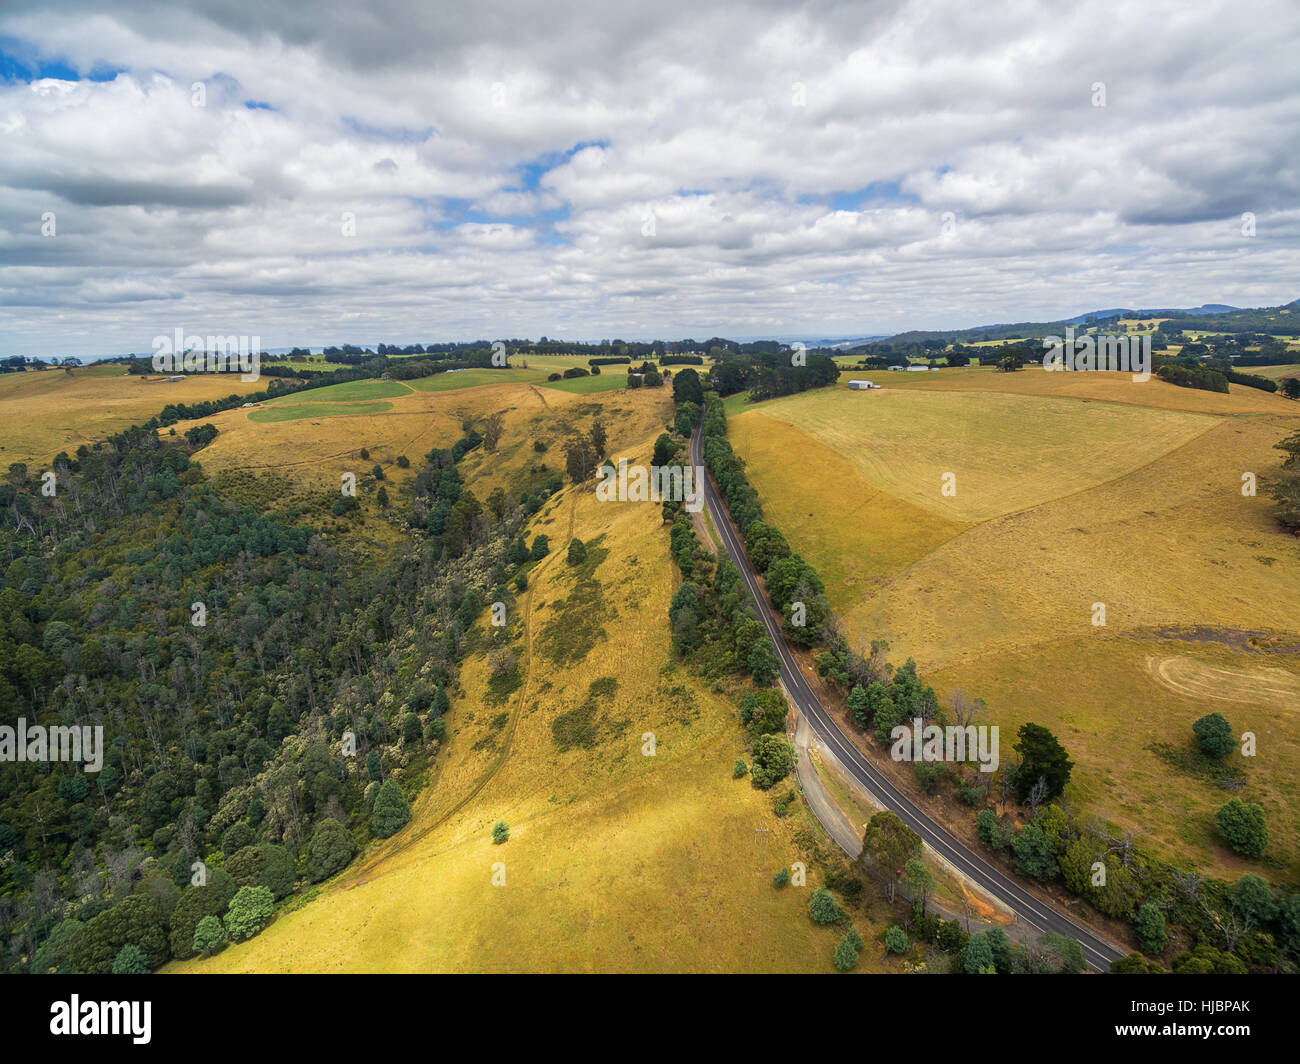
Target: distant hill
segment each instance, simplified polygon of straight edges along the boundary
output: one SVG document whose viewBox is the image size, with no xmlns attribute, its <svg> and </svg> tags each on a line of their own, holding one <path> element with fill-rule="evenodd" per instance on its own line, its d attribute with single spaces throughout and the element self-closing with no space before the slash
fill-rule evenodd
<svg viewBox="0 0 1300 1064">
<path fill-rule="evenodd" d="M 1004 323 L 954 330 L 913 330 L 889 337 L 890 342 L 917 343 L 932 340 L 961 343 L 1022 338 L 1033 339 L 1061 333 L 1066 326 L 1094 323 L 1125 317 L 1144 318 L 1167 318 L 1165 329 L 1183 328 L 1222 332 L 1256 332 L 1287 336 L 1300 336 L 1300 300 L 1276 307 L 1242 309 L 1223 304 L 1207 304 L 1194 308 L 1136 310 L 1126 308 L 1092 311 L 1059 321 Z"/>
</svg>

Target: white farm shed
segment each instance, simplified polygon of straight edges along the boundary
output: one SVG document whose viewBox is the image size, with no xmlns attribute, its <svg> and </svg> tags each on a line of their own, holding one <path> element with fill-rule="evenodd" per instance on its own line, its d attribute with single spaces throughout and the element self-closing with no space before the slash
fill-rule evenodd
<svg viewBox="0 0 1300 1064">
<path fill-rule="evenodd" d="M 848 387 L 853 390 L 860 390 L 877 389 L 882 386 L 868 380 L 855 380 L 848 381 Z"/>
</svg>

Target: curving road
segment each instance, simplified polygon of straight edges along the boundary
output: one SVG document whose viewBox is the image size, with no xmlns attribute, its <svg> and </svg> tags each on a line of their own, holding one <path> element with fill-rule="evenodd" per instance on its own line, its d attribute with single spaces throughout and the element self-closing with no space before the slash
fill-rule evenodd
<svg viewBox="0 0 1300 1064">
<path fill-rule="evenodd" d="M 1111 962 L 1127 955 L 1097 934 L 1023 888 L 932 819 L 866 759 L 846 737 L 812 691 L 770 609 L 755 572 L 709 473 L 699 478 L 705 499 L 726 552 L 737 566 L 781 659 L 781 679 L 789 694 L 824 745 L 831 749 L 856 782 L 884 807 L 896 813 L 942 859 L 1016 914 L 1017 920 L 1041 933 L 1056 933 L 1075 939 L 1082 947 L 1086 963 L 1095 971 L 1108 972 Z M 702 416 L 690 440 L 691 463 L 699 470 L 703 470 Z"/>
</svg>

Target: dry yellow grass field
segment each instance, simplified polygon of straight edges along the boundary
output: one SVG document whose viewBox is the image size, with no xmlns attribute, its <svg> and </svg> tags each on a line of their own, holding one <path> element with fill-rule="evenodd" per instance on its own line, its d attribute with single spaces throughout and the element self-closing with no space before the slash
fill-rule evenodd
<svg viewBox="0 0 1300 1064">
<path fill-rule="evenodd" d="M 598 503 L 593 493 L 568 489 L 539 513 L 529 534 L 547 533 L 553 552 L 533 570 L 529 590 L 516 601 L 508 637 L 523 662 L 524 684 L 494 704 L 483 652 L 468 661 L 449 717 L 450 741 L 440 753 L 434 781 L 415 802 L 411 824 L 250 942 L 233 946 L 214 958 L 173 965 L 170 970 L 214 972 L 449 971 L 827 971 L 839 934 L 808 919 L 806 889 L 772 887 L 775 869 L 795 859 L 790 822 L 772 816 L 772 798 L 731 777 L 731 765 L 745 750 L 734 706 L 671 663 L 666 609 L 677 580 L 657 504 Z M 591 745 L 561 749 L 554 726 L 586 708 Z M 566 563 L 564 546 L 573 534 L 589 544 L 590 580 Z M 648 463 L 654 433 L 645 433 L 634 447 L 624 440 L 617 450 Z M 510 842 L 493 846 L 489 834 L 497 819 L 510 824 Z M 759 870 L 755 830 L 768 826 L 766 868 Z M 868 944 L 858 970 L 882 967 L 881 951 Z M 655 756 L 643 755 L 647 732 L 654 735 Z M 504 865 L 505 885 L 492 885 L 497 863 Z M 864 939 L 875 932 L 858 916 Z"/>
<path fill-rule="evenodd" d="M 1300 822 L 1293 785 L 1300 773 L 1300 746 L 1293 739 L 1300 696 L 1300 655 L 1251 649 L 1238 632 L 1263 632 L 1284 647 L 1300 640 L 1300 541 L 1279 529 L 1267 498 L 1242 496 L 1242 473 L 1267 474 L 1280 463 L 1273 443 L 1300 427 L 1296 405 L 1235 386 L 1230 396 L 1056 374 L 968 374 L 966 391 L 956 370 L 898 390 L 896 407 L 872 406 L 884 393 L 807 395 L 750 408 L 730 421 L 732 437 L 771 518 L 827 579 L 828 593 L 852 641 L 886 638 L 897 663 L 911 656 L 942 697 L 957 689 L 986 700 L 1009 745 L 1019 723 L 1031 719 L 1056 730 L 1077 763 L 1071 795 L 1092 813 L 1147 833 L 1145 842 L 1171 858 L 1190 856 L 1205 869 L 1235 876 L 1241 864 L 1216 842 L 1211 815 L 1226 793 L 1154 752 L 1153 743 L 1188 748 L 1191 722 L 1215 708 L 1260 737 L 1260 756 L 1248 767 L 1245 797 L 1265 805 L 1273 838 L 1268 875 L 1295 875 L 1300 851 Z M 958 491 L 972 482 L 990 492 L 984 521 L 938 528 L 928 506 L 899 511 L 901 500 L 883 489 L 904 468 L 933 475 L 933 454 L 967 465 L 1005 443 L 1004 468 L 958 478 Z M 1009 413 L 1018 407 L 982 407 L 993 387 L 1021 389 L 1015 400 L 1041 403 L 1068 438 L 1068 448 L 968 415 L 952 416 L 954 402 Z M 881 443 L 885 423 L 911 442 L 914 454 Z M 853 400 L 877 414 L 854 425 L 843 412 Z M 1095 603 L 1105 603 L 1105 628 L 1093 626 Z M 1079 401 L 1080 389 L 1117 399 Z M 1042 461 L 1048 447 L 1063 470 Z M 900 418 L 929 400 L 933 409 Z M 1151 408 L 1136 407 L 1135 397 L 1150 396 Z M 1041 502 L 1014 509 L 1035 493 Z M 1015 474 L 1038 482 L 1015 484 Z"/>
<path fill-rule="evenodd" d="M 1026 508 L 1085 489 L 1149 461 L 1214 426 L 1213 418 L 1175 411 L 1142 409 L 1127 404 L 1086 402 L 1052 396 L 1006 394 L 989 390 L 967 391 L 886 388 L 880 391 L 850 391 L 846 388 L 825 389 L 767 403 L 744 415 L 787 421 L 846 457 L 863 480 L 894 496 L 955 522 L 977 521 Z M 792 479 L 817 479 L 816 467 L 807 466 L 796 448 L 787 454 L 786 476 Z M 956 494 L 943 495 L 943 477 L 952 472 Z"/>
<path fill-rule="evenodd" d="M 62 369 L 0 375 L 0 423 L 5 427 L 0 444 L 0 468 L 15 462 L 36 463 L 49 461 L 62 450 L 72 455 L 81 444 L 91 444 L 147 420 L 170 403 L 190 403 L 265 390 L 266 379 L 245 385 L 236 374 L 192 374 L 177 382 L 128 375 L 122 365 L 77 367 L 69 374 Z"/>
</svg>

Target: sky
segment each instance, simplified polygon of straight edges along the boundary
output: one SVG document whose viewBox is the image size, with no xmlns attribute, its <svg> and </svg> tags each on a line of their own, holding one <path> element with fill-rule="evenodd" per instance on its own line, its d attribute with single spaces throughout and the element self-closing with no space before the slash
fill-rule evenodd
<svg viewBox="0 0 1300 1064">
<path fill-rule="evenodd" d="M 1059 318 L 1107 307 L 1272 306 L 1300 297 L 1300 5 L 1293 0 L 972 3 L 968 0 L 858 3 L 432 3 L 242 0 L 41 0 L 0 5 L 0 353 L 43 357 L 149 351 L 154 337 L 175 332 L 257 336 L 263 348 L 509 338 L 833 337 Z"/>
</svg>

